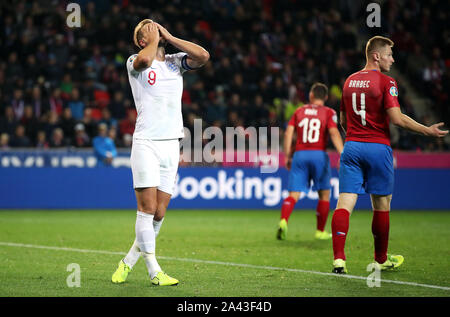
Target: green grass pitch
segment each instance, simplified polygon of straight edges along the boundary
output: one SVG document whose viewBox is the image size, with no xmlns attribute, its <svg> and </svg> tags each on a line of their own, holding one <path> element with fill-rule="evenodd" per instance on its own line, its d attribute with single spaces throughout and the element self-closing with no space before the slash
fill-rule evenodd
<svg viewBox="0 0 450 317">
<path fill-rule="evenodd" d="M 151 285 L 142 258 L 136 265 L 125 284 L 117 285 L 110 283 L 111 276 L 122 256 L 129 248 L 134 238 L 135 210 L 33 211 L 0 211 L 0 257 L 2 265 L 0 272 L 0 296 L 88 296 L 241 297 L 382 296 L 450 296 L 450 212 L 417 211 L 392 211 L 389 252 L 405 255 L 405 262 L 398 271 L 381 273 L 381 287 L 367 287 L 366 278 L 370 273 L 366 269 L 373 258 L 373 239 L 371 233 L 371 211 L 355 211 L 350 220 L 350 229 L 346 246 L 347 262 L 350 278 L 320 273 L 330 273 L 332 268 L 332 241 L 316 241 L 313 237 L 315 229 L 315 212 L 311 210 L 295 210 L 290 219 L 287 241 L 276 241 L 276 230 L 279 217 L 279 210 L 169 210 L 157 241 L 157 257 L 162 268 L 181 282 L 176 287 L 156 287 Z M 71 273 L 66 270 L 70 262 L 80 265 L 80 287 L 68 287 L 66 280 Z M 331 213 L 326 228 L 330 231 Z"/>
</svg>

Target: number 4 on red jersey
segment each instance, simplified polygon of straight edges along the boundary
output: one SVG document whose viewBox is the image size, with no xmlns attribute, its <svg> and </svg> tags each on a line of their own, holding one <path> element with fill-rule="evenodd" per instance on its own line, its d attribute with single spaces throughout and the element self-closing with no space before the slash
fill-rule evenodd
<svg viewBox="0 0 450 317">
<path fill-rule="evenodd" d="M 389 118 L 386 110 L 392 107 L 399 107 L 398 98 L 398 91 L 397 84 L 394 79 L 375 70 L 363 70 L 349 76 L 344 84 L 341 102 L 341 111 L 345 111 L 347 122 L 347 130 L 346 141 L 352 141 L 378 143 L 390 145 Z"/>
</svg>

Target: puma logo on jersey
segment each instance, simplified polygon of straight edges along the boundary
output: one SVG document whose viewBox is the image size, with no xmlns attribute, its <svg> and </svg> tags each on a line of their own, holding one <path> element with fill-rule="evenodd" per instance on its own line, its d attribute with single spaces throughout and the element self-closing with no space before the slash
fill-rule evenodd
<svg viewBox="0 0 450 317">
<path fill-rule="evenodd" d="M 369 88 L 370 86 L 370 80 L 350 80 L 348 87 L 351 88 Z"/>
<path fill-rule="evenodd" d="M 304 114 L 307 115 L 314 115 L 314 116 L 318 114 L 317 110 L 315 109 L 305 109 L 305 110 Z"/>
</svg>

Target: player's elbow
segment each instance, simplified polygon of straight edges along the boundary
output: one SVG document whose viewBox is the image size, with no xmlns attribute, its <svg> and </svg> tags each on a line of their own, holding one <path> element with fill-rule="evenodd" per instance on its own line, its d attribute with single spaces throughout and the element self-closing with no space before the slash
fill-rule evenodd
<svg viewBox="0 0 450 317">
<path fill-rule="evenodd" d="M 141 56 L 137 55 L 139 56 L 136 59 L 136 65 L 138 69 L 144 69 L 150 67 L 154 59 L 148 56 Z"/>
<path fill-rule="evenodd" d="M 208 51 L 204 50 L 203 50 L 199 57 L 199 62 L 203 65 L 207 63 L 210 58 L 210 55 Z"/>
<path fill-rule="evenodd" d="M 403 121 L 401 116 L 392 116 L 390 119 L 391 123 L 396 126 L 399 127 L 403 127 Z"/>
<path fill-rule="evenodd" d="M 398 127 L 404 127 L 405 124 L 404 117 L 403 113 L 401 112 L 399 108 L 395 107 L 388 109 L 388 111 L 387 111 L 390 122 L 394 125 Z"/>
</svg>

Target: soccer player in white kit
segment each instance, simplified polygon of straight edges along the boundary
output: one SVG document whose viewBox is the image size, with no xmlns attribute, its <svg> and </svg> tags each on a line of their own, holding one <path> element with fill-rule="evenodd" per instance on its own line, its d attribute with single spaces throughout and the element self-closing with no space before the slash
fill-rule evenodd
<svg viewBox="0 0 450 317">
<path fill-rule="evenodd" d="M 183 81 L 182 74 L 186 71 L 202 67 L 209 59 L 209 53 L 199 45 L 175 37 L 159 24 L 149 19 L 145 19 L 138 24 L 134 31 L 134 43 L 140 49 L 139 53 L 129 57 L 126 64 L 130 83 L 137 112 L 137 117 L 131 152 L 131 165 L 133 181 L 137 202 L 137 213 L 135 229 L 136 238 L 127 255 L 120 261 L 117 269 L 111 278 L 113 283 L 123 283 L 141 255 L 144 259 L 149 273 L 152 284 L 161 286 L 178 284 L 178 280 L 167 275 L 160 267 L 155 256 L 155 241 L 161 227 L 174 188 L 179 160 L 179 139 L 184 137 L 181 107 L 181 100 L 183 88 Z M 181 51 L 175 54 L 165 54 L 164 46 L 169 43 Z"/>
</svg>

